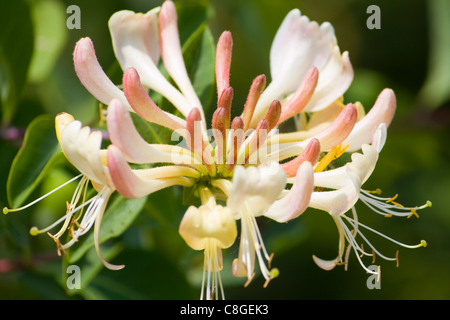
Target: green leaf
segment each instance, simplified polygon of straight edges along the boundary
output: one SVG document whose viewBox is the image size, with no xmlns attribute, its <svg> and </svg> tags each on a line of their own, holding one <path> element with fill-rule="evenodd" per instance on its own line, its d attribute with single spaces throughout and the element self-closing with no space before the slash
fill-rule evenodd
<svg viewBox="0 0 450 320">
<path fill-rule="evenodd" d="M 110 201 L 107 208 L 100 228 L 99 241 L 102 243 L 112 238 L 118 237 L 127 230 L 136 217 L 141 211 L 145 204 L 147 197 L 136 199 L 127 199 L 119 195 L 115 195 Z M 68 252 L 68 262 L 73 263 L 79 260 L 94 244 L 94 234 L 92 230 L 77 243 L 70 248 Z"/>
<path fill-rule="evenodd" d="M 118 271 L 111 271 L 104 268 L 98 276 L 93 279 L 89 286 L 83 290 L 83 296 L 88 299 L 105 299 L 109 300 L 124 299 L 173 299 L 197 299 L 199 295 L 199 288 L 192 288 L 181 270 L 160 251 L 147 251 L 132 249 L 130 248 L 121 252 L 114 261 L 118 263 L 124 263 L 127 267 Z M 83 274 L 83 268 L 80 273 Z"/>
<path fill-rule="evenodd" d="M 178 25 L 180 37 L 181 44 L 184 44 L 187 40 L 190 37 L 204 24 L 211 18 L 213 14 L 213 10 L 210 5 L 208 1 L 204 0 L 197 1 L 183 1 L 175 2 L 176 6 L 178 18 Z"/>
<path fill-rule="evenodd" d="M 12 164 L 8 178 L 7 185 L 7 193 L 9 204 L 14 208 L 21 206 L 31 193 L 41 181 L 45 175 L 48 169 L 55 165 L 56 161 L 63 158 L 55 132 L 53 117 L 45 115 L 38 117 L 30 123 L 26 132 L 23 143 Z"/>
<path fill-rule="evenodd" d="M 430 31 L 429 62 L 428 74 L 424 85 L 421 90 L 419 97 L 422 103 L 429 108 L 437 108 L 450 99 L 450 38 L 448 34 L 450 27 L 450 2 L 446 0 L 431 0 L 427 2 L 429 10 Z"/>
<path fill-rule="evenodd" d="M 216 87 L 215 84 L 215 43 L 211 31 L 206 25 L 202 25 L 197 30 L 187 41 L 183 47 L 183 54 L 187 70 L 193 85 L 194 89 L 199 97 L 204 110 L 206 112 L 212 101 Z"/>
<path fill-rule="evenodd" d="M 33 20 L 34 30 L 35 36 L 34 51 L 29 72 L 29 79 L 34 82 L 38 82 L 47 77 L 52 70 L 57 59 L 63 48 L 68 36 L 68 30 L 66 26 L 66 17 L 65 8 L 61 2 L 57 0 L 41 0 L 31 2 L 31 12 Z"/>
<path fill-rule="evenodd" d="M 4 1 L 0 2 L 0 20 L 2 23 L 0 30 L 0 102 L 3 115 L 3 122 L 10 122 L 15 112 L 16 107 L 26 81 L 28 69 L 33 51 L 33 28 L 31 20 L 30 10 L 25 1 L 21 0 L 15 1 Z"/>
</svg>

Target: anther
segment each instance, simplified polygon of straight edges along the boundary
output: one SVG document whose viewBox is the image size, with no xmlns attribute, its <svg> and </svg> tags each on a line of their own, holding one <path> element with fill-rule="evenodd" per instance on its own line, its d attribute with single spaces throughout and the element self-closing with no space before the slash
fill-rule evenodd
<svg viewBox="0 0 450 320">
<path fill-rule="evenodd" d="M 397 250 L 396 253 L 396 266 L 398 269 L 399 265 L 399 250 Z"/>
<path fill-rule="evenodd" d="M 255 275 L 255 273 L 253 273 L 249 279 L 245 282 L 244 287 L 246 287 L 250 284 L 253 279 Z"/>
<path fill-rule="evenodd" d="M 387 200 L 386 199 L 386 203 L 389 203 L 395 200 L 398 196 L 398 194 L 396 194 L 396 195 Z"/>
<path fill-rule="evenodd" d="M 413 215 L 417 217 L 415 218 L 419 218 L 419 216 L 417 212 L 414 208 L 410 208 L 411 214 L 406 217 L 409 218 L 413 216 Z"/>
<path fill-rule="evenodd" d="M 271 263 L 273 259 L 274 255 L 274 253 L 270 253 L 272 254 L 269 256 L 268 263 L 268 267 L 270 270 L 271 266 Z"/>
</svg>

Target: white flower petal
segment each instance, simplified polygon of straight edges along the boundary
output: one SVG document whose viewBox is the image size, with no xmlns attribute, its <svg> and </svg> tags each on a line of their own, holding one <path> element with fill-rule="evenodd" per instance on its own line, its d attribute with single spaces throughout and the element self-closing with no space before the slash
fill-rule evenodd
<svg viewBox="0 0 450 320">
<path fill-rule="evenodd" d="M 139 74 L 142 82 L 145 86 L 158 92 L 164 96 L 181 112 L 186 116 L 192 108 L 191 104 L 187 100 L 177 89 L 172 86 L 159 70 L 157 66 L 159 55 L 159 34 L 157 18 L 160 8 L 155 8 L 145 14 L 137 13 L 125 10 L 117 12 L 110 17 L 109 25 L 114 51 L 121 66 L 124 71 L 131 67 L 135 68 Z"/>
<path fill-rule="evenodd" d="M 314 179 L 313 168 L 310 162 L 303 162 L 301 166 L 299 167 L 295 181 L 292 187 L 284 197 L 279 200 L 276 200 L 273 204 L 264 214 L 264 216 L 268 217 L 278 222 L 286 222 L 297 217 L 303 213 L 306 209 L 308 207 L 311 195 L 314 188 Z"/>
<path fill-rule="evenodd" d="M 233 214 L 238 214 L 244 203 L 251 207 L 255 217 L 261 215 L 280 195 L 286 184 L 286 176 L 284 171 L 280 165 L 276 162 L 269 162 L 271 163 L 261 165 L 257 167 L 252 166 L 245 168 L 241 166 L 236 167 L 233 175 L 232 188 L 226 205 L 231 208 Z"/>
</svg>

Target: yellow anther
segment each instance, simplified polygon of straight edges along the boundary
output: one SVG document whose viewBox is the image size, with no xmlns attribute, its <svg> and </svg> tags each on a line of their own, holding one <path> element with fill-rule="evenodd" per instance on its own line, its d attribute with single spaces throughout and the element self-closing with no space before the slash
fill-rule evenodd
<svg viewBox="0 0 450 320">
<path fill-rule="evenodd" d="M 274 255 L 274 253 L 271 253 L 271 254 L 268 261 L 268 266 L 269 270 L 271 267 L 271 263 L 273 259 Z"/>
<path fill-rule="evenodd" d="M 387 200 L 386 199 L 386 203 L 389 203 L 394 201 L 398 196 L 398 194 L 397 194 L 391 198 Z"/>
<path fill-rule="evenodd" d="M 65 255 L 66 253 L 66 252 L 64 248 L 59 239 L 60 238 L 55 237 L 55 236 L 48 232 L 47 233 L 55 242 L 57 246 L 57 252 L 58 256 L 61 256 L 61 250 Z"/>
<path fill-rule="evenodd" d="M 405 209 L 405 207 L 399 203 L 392 201 L 391 202 L 392 204 L 402 209 Z"/>
<path fill-rule="evenodd" d="M 376 255 L 374 250 L 372 248 L 372 255 L 373 259 L 372 260 L 372 264 L 375 263 Z"/>
<path fill-rule="evenodd" d="M 414 208 L 410 208 L 411 214 L 406 217 L 409 218 L 413 216 L 413 215 L 417 217 L 418 219 L 419 217 L 419 216 L 417 212 Z"/>
<path fill-rule="evenodd" d="M 372 194 L 381 195 L 382 191 L 382 190 L 378 188 L 375 190 L 364 190 L 370 194 Z"/>
<path fill-rule="evenodd" d="M 255 275 L 255 273 L 253 273 L 251 277 L 248 279 L 244 285 L 244 287 L 246 287 L 250 284 L 253 279 Z"/>
<path fill-rule="evenodd" d="M 384 217 L 389 218 L 393 216 L 391 213 L 389 214 L 384 215 Z"/>
<path fill-rule="evenodd" d="M 362 242 L 361 244 L 361 249 L 363 252 L 363 253 L 360 254 L 360 258 L 362 258 L 364 256 L 364 248 Z"/>
<path fill-rule="evenodd" d="M 399 265 L 399 252 L 397 249 L 396 254 L 396 266 L 398 269 Z"/>
</svg>

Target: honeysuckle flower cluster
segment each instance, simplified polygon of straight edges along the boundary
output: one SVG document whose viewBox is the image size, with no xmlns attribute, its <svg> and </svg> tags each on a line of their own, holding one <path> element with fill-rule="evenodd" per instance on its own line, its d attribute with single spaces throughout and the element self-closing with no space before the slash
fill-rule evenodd
<svg viewBox="0 0 450 320">
<path fill-rule="evenodd" d="M 217 90 L 217 107 L 210 122 L 205 117 L 205 112 L 189 78 L 183 58 L 178 31 L 177 14 L 174 2 L 168 1 L 144 14 L 121 10 L 110 17 L 109 24 L 114 52 L 124 72 L 122 84 L 116 85 L 105 74 L 96 57 L 93 42 L 88 38 L 79 39 L 74 51 L 75 70 L 81 82 L 92 95 L 107 107 L 106 121 L 110 140 L 109 146 L 102 149 L 102 135 L 64 112 L 56 117 L 56 133 L 64 155 L 81 173 L 78 186 L 64 216 L 46 229 L 31 228 L 32 235 L 46 232 L 56 241 L 59 251 L 65 251 L 94 226 L 95 246 L 100 258 L 109 269 L 120 269 L 124 265 L 113 265 L 101 258 L 99 232 L 104 212 L 111 194 L 116 192 L 128 198 L 140 198 L 167 187 L 178 186 L 193 188 L 202 204 L 189 206 L 180 223 L 179 234 L 192 249 L 204 252 L 202 299 L 225 298 L 220 273 L 223 267 L 222 252 L 239 240 L 239 252 L 231 266 L 233 275 L 247 278 L 246 285 L 250 283 L 259 269 L 267 284 L 280 273 L 272 264 L 273 254 L 267 250 L 256 219 L 262 215 L 282 224 L 298 217 L 309 207 L 328 212 L 336 223 L 339 233 L 338 257 L 330 261 L 312 257 L 319 267 L 329 270 L 340 264 L 347 265 L 351 249 L 367 272 L 377 273 L 366 267 L 360 256 L 366 255 L 398 261 L 398 257 L 388 257 L 377 251 L 362 233 L 361 229 L 372 231 L 398 244 L 402 244 L 360 223 L 355 210 L 356 201 L 361 200 L 375 212 L 385 216 L 412 216 L 429 204 L 409 209 L 395 202 L 395 198 L 385 198 L 361 188 L 373 171 L 386 139 L 386 131 L 394 116 L 396 105 L 395 93 L 390 89 L 383 90 L 367 114 L 360 103 L 344 103 L 343 96 L 353 80 L 353 70 L 347 52 L 340 53 L 332 25 L 311 21 L 296 9 L 289 12 L 277 32 L 270 51 L 270 84 L 265 75 L 256 76 L 249 87 L 248 96 L 241 114 L 231 119 L 234 90 L 230 85 L 233 40 L 230 31 L 223 32 L 217 43 L 215 66 Z M 130 113 L 134 113 L 147 121 L 167 128 L 183 137 L 183 144 L 150 144 L 143 139 L 134 125 Z M 171 102 L 178 114 L 163 111 L 150 97 L 149 90 L 157 92 Z M 297 130 L 290 132 L 279 132 L 286 121 L 296 122 Z M 334 161 L 345 153 L 351 153 L 351 161 L 340 166 Z M 158 67 L 160 59 L 173 82 L 167 80 Z M 357 244 L 358 235 L 373 251 L 367 252 Z M 97 194 L 87 200 L 87 189 L 91 183 Z M 67 232 L 72 240 L 61 244 L 60 237 Z M 60 230 L 53 234 L 49 231 L 61 224 Z M 423 240 L 419 245 L 409 247 L 426 246 Z"/>
</svg>

